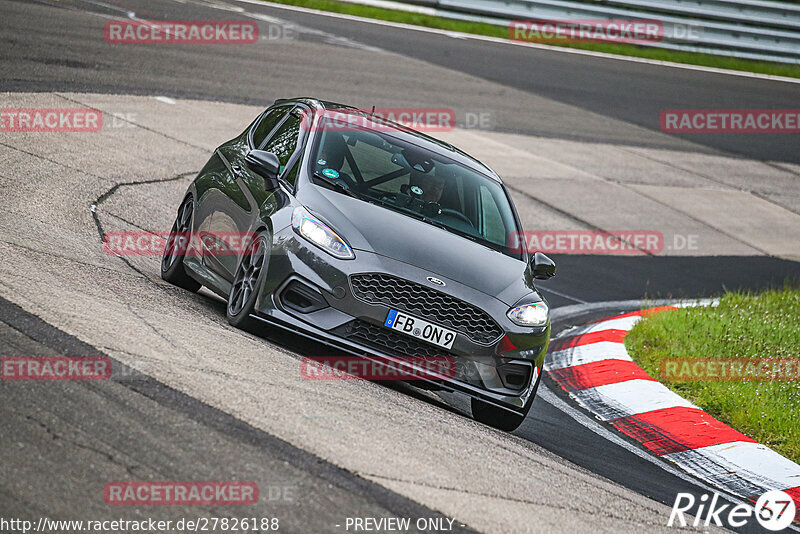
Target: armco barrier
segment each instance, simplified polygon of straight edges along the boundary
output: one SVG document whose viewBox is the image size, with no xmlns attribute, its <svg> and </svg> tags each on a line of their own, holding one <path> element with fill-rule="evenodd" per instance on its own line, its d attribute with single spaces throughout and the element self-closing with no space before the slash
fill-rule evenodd
<svg viewBox="0 0 800 534">
<path fill-rule="evenodd" d="M 409 9 L 424 9 L 432 15 L 479 21 L 500 25 L 508 25 L 512 20 L 527 19 L 560 21 L 634 19 L 659 21 L 663 26 L 665 38 L 660 41 L 643 44 L 649 46 L 758 60 L 800 64 L 800 5 L 758 0 L 605 0 L 601 2 L 586 0 L 415 0 L 403 2 L 380 2 L 376 0 L 346 0 L 355 3 L 403 6 L 413 4 Z"/>
</svg>

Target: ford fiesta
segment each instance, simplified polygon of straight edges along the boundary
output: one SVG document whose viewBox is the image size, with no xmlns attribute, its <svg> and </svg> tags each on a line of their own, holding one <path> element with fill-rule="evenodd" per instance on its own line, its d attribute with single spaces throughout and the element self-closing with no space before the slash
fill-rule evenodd
<svg viewBox="0 0 800 534">
<path fill-rule="evenodd" d="M 548 279 L 556 273 L 550 258 L 511 247 L 509 238 L 522 230 L 506 187 L 491 169 L 451 145 L 357 109 L 308 98 L 276 101 L 239 136 L 217 148 L 183 197 L 161 264 L 162 279 L 194 292 L 204 285 L 227 300 L 227 318 L 237 328 L 261 320 L 313 338 L 339 350 L 390 366 L 416 365 L 422 358 L 447 358 L 454 362 L 454 372 L 445 376 L 420 366 L 422 386 L 469 395 L 475 419 L 500 429 L 513 430 L 523 421 L 533 401 L 550 337 L 549 307 L 534 285 L 534 279 Z M 253 236 L 238 251 L 203 237 L 227 235 Z M 182 253 L 180 235 L 201 235 L 199 254 Z"/>
</svg>

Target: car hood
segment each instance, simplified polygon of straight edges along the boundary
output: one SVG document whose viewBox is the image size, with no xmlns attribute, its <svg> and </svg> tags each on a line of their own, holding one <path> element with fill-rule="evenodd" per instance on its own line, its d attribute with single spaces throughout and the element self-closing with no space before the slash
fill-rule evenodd
<svg viewBox="0 0 800 534">
<path fill-rule="evenodd" d="M 329 225 L 347 241 L 353 249 L 371 252 L 424 269 L 434 276 L 455 281 L 494 297 L 509 305 L 516 303 L 520 298 L 535 289 L 525 281 L 526 263 L 452 233 L 400 213 L 339 193 L 309 183 L 298 192 L 298 200 L 309 210 Z"/>
</svg>

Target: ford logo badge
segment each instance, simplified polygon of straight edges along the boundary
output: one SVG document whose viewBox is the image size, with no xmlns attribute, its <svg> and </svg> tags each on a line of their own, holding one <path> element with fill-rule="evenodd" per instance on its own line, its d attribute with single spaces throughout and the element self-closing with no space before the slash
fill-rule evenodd
<svg viewBox="0 0 800 534">
<path fill-rule="evenodd" d="M 427 277 L 427 280 L 435 285 L 444 286 L 447 284 L 445 282 L 437 278 L 433 277 Z"/>
</svg>

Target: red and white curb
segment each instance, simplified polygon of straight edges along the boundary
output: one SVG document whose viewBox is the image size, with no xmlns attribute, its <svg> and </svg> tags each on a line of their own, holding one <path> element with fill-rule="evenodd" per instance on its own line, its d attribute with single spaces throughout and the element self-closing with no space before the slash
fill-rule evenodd
<svg viewBox="0 0 800 534">
<path fill-rule="evenodd" d="M 663 458 L 712 485 L 753 502 L 769 490 L 782 490 L 792 496 L 797 510 L 795 521 L 800 523 L 800 466 L 747 436 L 722 423 L 652 378 L 631 359 L 624 346 L 624 337 L 642 317 L 663 311 L 677 309 L 678 304 L 631 312 L 587 325 L 553 341 L 544 368 L 552 380 L 573 399 L 599 419 L 606 422 L 656 455 Z"/>
</svg>

